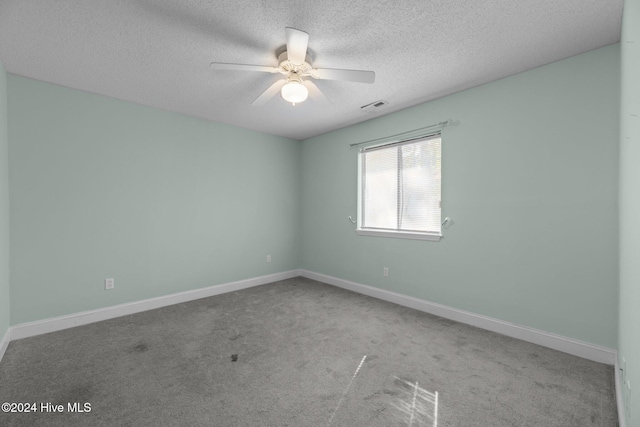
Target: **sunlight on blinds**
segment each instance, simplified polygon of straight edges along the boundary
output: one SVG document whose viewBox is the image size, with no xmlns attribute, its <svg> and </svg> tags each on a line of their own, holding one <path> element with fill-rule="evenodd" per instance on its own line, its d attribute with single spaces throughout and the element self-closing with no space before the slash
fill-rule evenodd
<svg viewBox="0 0 640 427">
<path fill-rule="evenodd" d="M 398 211 L 397 207 L 398 193 L 398 174 L 397 170 L 398 158 L 398 150 L 395 148 L 373 151 L 365 154 L 364 165 L 365 169 L 364 180 L 364 218 L 363 223 L 364 227 L 394 229 L 398 228 Z"/>
<path fill-rule="evenodd" d="M 378 148 L 373 148 L 362 152 L 362 172 L 363 194 L 362 201 L 362 228 L 384 230 L 441 234 L 441 139 L 439 134 L 425 139 Z"/>
</svg>

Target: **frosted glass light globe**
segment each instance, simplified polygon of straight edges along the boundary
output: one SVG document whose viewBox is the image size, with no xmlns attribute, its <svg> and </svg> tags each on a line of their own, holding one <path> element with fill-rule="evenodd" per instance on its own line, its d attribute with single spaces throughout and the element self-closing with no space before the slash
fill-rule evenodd
<svg viewBox="0 0 640 427">
<path fill-rule="evenodd" d="M 302 102 L 306 100 L 308 96 L 308 90 L 302 83 L 295 81 L 290 81 L 281 88 L 281 94 L 282 98 L 294 105 L 298 103 Z"/>
</svg>

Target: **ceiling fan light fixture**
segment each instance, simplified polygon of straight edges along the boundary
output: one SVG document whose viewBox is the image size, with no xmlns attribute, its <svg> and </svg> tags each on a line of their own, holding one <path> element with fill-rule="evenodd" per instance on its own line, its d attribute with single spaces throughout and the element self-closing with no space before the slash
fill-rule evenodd
<svg viewBox="0 0 640 427">
<path fill-rule="evenodd" d="M 313 68 L 308 47 L 309 34 L 305 32 L 288 26 L 285 30 L 286 38 L 286 48 L 278 56 L 278 67 L 257 65 L 211 62 L 210 67 L 215 70 L 227 70 L 254 71 L 272 73 L 279 73 L 287 77 L 274 82 L 255 99 L 251 103 L 254 107 L 263 106 L 279 92 L 284 100 L 294 105 L 303 102 L 310 96 L 317 105 L 330 104 L 317 86 L 313 83 L 312 79 L 350 81 L 366 83 L 374 83 L 376 74 L 372 71 L 339 69 L 319 69 Z"/>
<path fill-rule="evenodd" d="M 297 81 L 289 81 L 283 86 L 281 90 L 281 94 L 282 98 L 293 105 L 300 103 L 306 100 L 308 96 L 309 92 L 306 86 L 304 86 L 301 82 Z"/>
</svg>

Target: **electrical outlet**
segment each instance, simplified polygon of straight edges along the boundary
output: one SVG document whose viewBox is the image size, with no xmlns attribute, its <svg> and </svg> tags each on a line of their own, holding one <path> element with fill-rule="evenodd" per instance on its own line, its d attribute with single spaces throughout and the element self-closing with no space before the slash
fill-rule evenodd
<svg viewBox="0 0 640 427">
<path fill-rule="evenodd" d="M 267 255 L 266 260 L 267 263 L 270 263 L 271 261 L 271 255 Z"/>
<path fill-rule="evenodd" d="M 390 270 L 386 267 L 384 267 L 383 270 L 383 275 L 384 277 L 388 277 L 389 271 Z"/>
<path fill-rule="evenodd" d="M 105 279 L 105 290 L 109 290 L 114 289 L 115 281 L 115 279 L 113 278 L 109 278 Z"/>
</svg>

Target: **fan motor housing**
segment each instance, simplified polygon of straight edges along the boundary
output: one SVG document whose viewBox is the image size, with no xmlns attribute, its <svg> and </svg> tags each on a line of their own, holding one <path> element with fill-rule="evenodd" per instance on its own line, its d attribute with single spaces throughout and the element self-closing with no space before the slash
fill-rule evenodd
<svg viewBox="0 0 640 427">
<path fill-rule="evenodd" d="M 305 62 L 302 64 L 295 64 L 291 63 L 288 59 L 287 51 L 286 50 L 280 54 L 278 58 L 279 66 L 280 69 L 283 74 L 287 74 L 293 72 L 299 75 L 309 75 L 312 69 L 310 56 L 307 54 L 305 58 Z"/>
</svg>

